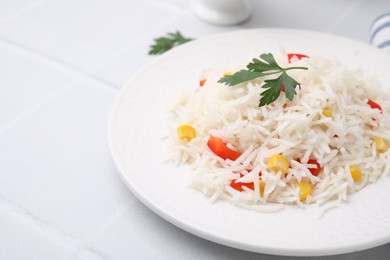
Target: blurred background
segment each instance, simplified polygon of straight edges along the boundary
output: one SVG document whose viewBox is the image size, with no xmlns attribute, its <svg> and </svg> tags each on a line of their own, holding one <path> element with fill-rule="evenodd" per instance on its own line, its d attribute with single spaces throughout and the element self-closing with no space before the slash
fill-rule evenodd
<svg viewBox="0 0 390 260">
<path fill-rule="evenodd" d="M 248 28 L 278 27 L 311 30 L 335 34 L 370 44 L 371 27 L 376 18 L 390 11 L 390 0 L 250 0 L 251 17 L 239 24 L 223 26 L 205 22 L 193 13 L 187 0 L 0 0 L 0 259 L 287 259 L 283 257 L 263 255 L 225 247 L 194 236 L 166 222 L 144 206 L 126 188 L 116 173 L 107 144 L 107 128 L 109 112 L 115 99 L 128 79 L 156 57 L 147 54 L 154 38 L 179 30 L 185 37 L 198 38 L 217 33 Z M 390 244 L 372 249 L 340 256 L 311 258 L 316 259 L 390 259 Z"/>
</svg>

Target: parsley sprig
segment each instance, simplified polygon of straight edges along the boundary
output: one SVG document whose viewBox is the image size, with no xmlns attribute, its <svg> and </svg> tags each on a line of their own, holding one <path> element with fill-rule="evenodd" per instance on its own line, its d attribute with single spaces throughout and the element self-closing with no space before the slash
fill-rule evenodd
<svg viewBox="0 0 390 260">
<path fill-rule="evenodd" d="M 228 86 L 232 86 L 261 77 L 277 74 L 279 74 L 278 78 L 270 79 L 266 79 L 262 87 L 265 89 L 260 95 L 262 96 L 259 103 L 259 107 L 270 104 L 277 99 L 284 88 L 285 95 L 289 100 L 293 100 L 294 95 L 297 94 L 295 88 L 300 87 L 298 82 L 288 75 L 286 71 L 295 69 L 306 70 L 308 69 L 305 67 L 293 67 L 283 68 L 278 65 L 271 53 L 260 55 L 260 59 L 253 59 L 252 62 L 247 65 L 247 70 L 241 70 L 233 74 L 222 77 L 218 82 L 223 83 Z"/>
<path fill-rule="evenodd" d="M 192 40 L 193 39 L 185 37 L 178 31 L 174 33 L 169 33 L 164 37 L 160 37 L 156 39 L 155 40 L 154 44 L 150 46 L 149 55 L 158 55 L 163 53 L 179 45 L 183 44 Z"/>
</svg>

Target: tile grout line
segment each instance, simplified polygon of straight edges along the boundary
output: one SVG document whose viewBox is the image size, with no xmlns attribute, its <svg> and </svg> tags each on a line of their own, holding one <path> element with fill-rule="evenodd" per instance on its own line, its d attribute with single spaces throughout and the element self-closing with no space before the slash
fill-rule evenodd
<svg viewBox="0 0 390 260">
<path fill-rule="evenodd" d="M 98 63 L 91 68 L 91 69 L 87 71 L 90 73 L 96 72 L 96 71 L 117 58 L 131 50 L 138 44 L 145 40 L 144 38 L 137 40 L 132 44 L 132 45 L 117 52 L 113 54 L 108 58 L 102 62 Z M 166 20 L 165 21 L 165 22 L 158 24 L 160 25 L 155 27 L 143 36 L 150 35 L 162 28 L 170 24 L 179 17 L 183 15 L 183 12 L 179 12 L 171 18 Z"/>
<path fill-rule="evenodd" d="M 80 74 L 86 77 L 93 78 L 102 83 L 110 86 L 116 89 L 121 89 L 122 86 L 119 86 L 109 81 L 103 79 L 93 74 L 95 72 L 102 67 L 112 61 L 124 54 L 135 47 L 137 43 L 141 43 L 144 39 L 140 39 L 134 42 L 128 47 L 120 50 L 111 55 L 103 61 L 97 63 L 87 70 L 83 70 L 79 68 L 52 56 L 46 54 L 40 51 L 38 51 L 12 41 L 0 36 L 0 41 L 9 46 L 28 53 L 33 55 L 38 58 L 59 66 L 73 74 Z M 176 14 L 171 18 L 164 21 L 166 22 L 161 23 L 148 32 L 146 35 L 153 33 L 153 32 L 170 24 L 176 19 L 184 13 L 176 10 Z"/>
<path fill-rule="evenodd" d="M 76 257 L 77 257 L 77 256 L 80 252 L 87 251 L 93 254 L 94 255 L 99 257 L 105 260 L 107 260 L 110 258 L 106 256 L 100 252 L 97 251 L 97 250 L 90 248 L 82 248 L 78 249 L 74 254 L 71 255 L 72 259 Z"/>
<path fill-rule="evenodd" d="M 39 51 L 31 49 L 23 45 L 14 42 L 3 37 L 0 37 L 0 42 L 18 50 L 32 55 L 36 58 L 52 64 L 66 70 L 75 76 L 76 79 L 65 85 L 63 89 L 49 96 L 37 103 L 25 109 L 25 111 L 21 113 L 13 119 L 8 122 L 0 128 L 0 135 L 2 134 L 25 118 L 36 111 L 42 106 L 46 104 L 58 96 L 65 92 L 72 86 L 80 82 L 85 79 L 92 79 L 111 89 L 119 90 L 122 88 L 111 82 L 92 74 L 102 67 L 112 61 L 134 48 L 135 44 L 142 42 L 143 38 L 130 45 L 132 47 L 125 48 L 113 54 L 108 58 L 102 62 L 96 64 L 90 69 L 85 71 L 77 67 L 62 61 L 56 58 Z M 148 32 L 148 34 L 151 34 L 159 29 L 171 24 L 174 20 L 183 15 L 183 11 L 176 11 L 176 14 L 171 18 L 162 23 Z M 45 2 L 45 0 L 41 1 L 35 3 L 39 4 Z"/>
<path fill-rule="evenodd" d="M 80 252 L 85 250 L 91 252 L 96 255 L 104 259 L 109 259 L 101 253 L 95 250 L 83 245 L 83 243 L 79 241 L 70 235 L 64 232 L 58 228 L 49 224 L 33 215 L 7 199 L 0 194 L 0 204 L 1 208 L 7 212 L 10 212 L 18 217 L 28 220 L 34 224 L 40 229 L 50 236 L 51 240 L 57 238 L 68 246 L 75 249 L 74 253 L 71 255 L 76 256 Z"/>
<path fill-rule="evenodd" d="M 120 91 L 120 87 L 112 83 L 91 74 L 89 74 L 70 65 L 61 62 L 44 55 L 42 55 L 38 52 L 33 51 L 11 42 L 3 39 L 0 36 L 0 41 L 20 50 L 24 51 L 35 56 L 40 59 L 58 65 L 63 69 L 67 70 L 75 76 L 72 81 L 63 86 L 61 90 L 55 92 L 36 103 L 28 107 L 22 112 L 12 119 L 3 125 L 0 129 L 0 135 L 2 134 L 28 116 L 36 111 L 41 107 L 45 105 L 55 98 L 61 95 L 73 86 L 82 81 L 88 79 L 95 80 L 105 86 L 109 89 Z"/>
<path fill-rule="evenodd" d="M 112 83 L 91 74 L 92 69 L 87 71 L 77 68 L 77 67 L 62 61 L 56 58 L 43 53 L 39 51 L 33 50 L 24 46 L 11 41 L 6 39 L 2 37 L 0 37 L 0 42 L 4 43 L 5 44 L 16 49 L 21 50 L 32 55 L 37 58 L 56 65 L 66 70 L 72 74 L 75 74 L 75 77 L 87 77 L 92 78 L 104 84 L 106 84 L 116 89 L 120 89 L 120 87 Z"/>
<path fill-rule="evenodd" d="M 93 236 L 96 236 L 101 234 L 119 217 L 123 214 L 125 213 L 132 208 L 133 208 L 134 204 L 140 203 L 137 198 L 137 200 L 134 201 L 130 203 L 128 203 L 116 210 L 111 216 L 106 219 L 106 221 L 99 226 Z M 91 241 L 93 237 L 87 237 L 87 238 L 82 241 Z"/>
<path fill-rule="evenodd" d="M 81 76 L 74 78 L 76 79 L 63 86 L 64 87 L 60 90 L 47 96 L 40 101 L 28 107 L 22 112 L 17 116 L 10 120 L 1 127 L 0 128 L 0 136 L 19 123 L 19 122 L 28 117 L 32 114 L 38 110 L 43 106 L 49 103 L 54 99 L 60 96 L 66 92 L 77 84 L 87 79 L 91 80 L 95 80 L 101 84 L 103 85 L 100 87 L 106 87 L 106 89 L 119 91 L 119 89 L 115 87 L 113 89 L 113 85 L 102 80 L 90 77 Z"/>
<path fill-rule="evenodd" d="M 39 108 L 48 103 L 52 100 L 66 92 L 66 91 L 79 82 L 81 82 L 83 78 L 77 78 L 76 80 L 72 81 L 64 86 L 63 89 L 51 94 L 52 95 L 47 96 L 40 101 L 28 107 L 22 112 L 17 116 L 7 122 L 1 127 L 0 128 L 0 135 L 4 134 L 7 131 L 19 122 L 25 118 L 32 114 L 39 109 Z"/>
<path fill-rule="evenodd" d="M 22 217 L 23 219 L 27 219 L 32 222 L 36 224 L 39 228 L 45 231 L 49 231 L 51 230 L 53 231 L 48 233 L 55 233 L 57 237 L 58 238 L 62 241 L 71 246 L 79 250 L 80 246 L 80 244 L 79 246 L 76 239 L 75 239 L 71 236 L 52 226 L 32 215 L 7 199 L 1 195 L 0 196 L 0 204 L 1 208 L 5 210 L 7 212 L 11 212 L 19 217 Z"/>
</svg>

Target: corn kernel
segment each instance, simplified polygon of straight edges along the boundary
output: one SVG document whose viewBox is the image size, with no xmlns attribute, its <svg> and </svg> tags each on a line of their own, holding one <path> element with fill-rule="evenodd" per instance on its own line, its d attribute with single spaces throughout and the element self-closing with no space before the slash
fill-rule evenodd
<svg viewBox="0 0 390 260">
<path fill-rule="evenodd" d="M 332 117 L 332 109 L 329 107 L 325 107 L 324 109 L 323 107 L 322 114 L 326 117 Z"/>
<path fill-rule="evenodd" d="M 361 181 L 362 177 L 362 173 L 361 173 L 360 169 L 355 166 L 350 166 L 350 172 L 353 179 L 356 183 Z"/>
<path fill-rule="evenodd" d="M 261 195 L 263 198 L 264 194 L 265 186 L 265 182 L 263 180 L 259 180 L 260 197 Z"/>
<path fill-rule="evenodd" d="M 232 72 L 228 71 L 226 72 L 225 73 L 224 71 L 223 76 L 228 76 L 234 74 Z"/>
<path fill-rule="evenodd" d="M 377 151 L 380 153 L 386 152 L 389 148 L 389 145 L 388 144 L 384 139 L 376 137 L 375 139 L 374 137 L 374 141 Z"/>
<path fill-rule="evenodd" d="M 189 125 L 181 125 L 177 128 L 178 134 L 179 139 L 186 139 L 188 141 L 192 140 L 195 136 L 196 138 L 196 129 Z"/>
<path fill-rule="evenodd" d="M 310 183 L 306 181 L 302 181 L 302 182 L 295 184 L 299 187 L 300 191 L 300 199 L 301 201 L 305 201 L 307 197 L 307 196 L 312 195 L 312 188 Z"/>
<path fill-rule="evenodd" d="M 287 159 L 283 156 L 278 154 L 274 154 L 276 155 L 271 156 L 269 160 L 268 161 L 268 168 L 271 170 L 276 171 L 274 172 L 282 171 L 282 173 L 286 173 L 289 167 L 289 163 Z"/>
</svg>

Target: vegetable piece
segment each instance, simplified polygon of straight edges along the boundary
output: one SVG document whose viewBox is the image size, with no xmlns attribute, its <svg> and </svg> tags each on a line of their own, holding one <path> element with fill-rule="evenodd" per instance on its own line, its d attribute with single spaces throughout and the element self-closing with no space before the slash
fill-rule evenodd
<svg viewBox="0 0 390 260">
<path fill-rule="evenodd" d="M 192 40 L 191 38 L 187 38 L 182 35 L 178 30 L 177 32 L 173 33 L 169 33 L 164 37 L 160 37 L 156 39 L 155 40 L 154 44 L 150 46 L 149 55 L 158 55 L 163 53 L 179 45 L 183 44 Z"/>
<path fill-rule="evenodd" d="M 232 72 L 228 71 L 226 72 L 225 73 L 224 71 L 223 76 L 228 76 L 234 74 Z"/>
<path fill-rule="evenodd" d="M 377 103 L 370 99 L 368 99 L 367 104 L 373 109 L 379 109 L 381 113 L 383 112 L 381 106 Z"/>
<path fill-rule="evenodd" d="M 230 186 L 236 190 L 241 192 L 245 190 L 242 187 L 244 186 L 252 190 L 254 190 L 254 184 L 253 182 L 247 183 L 241 182 L 237 182 L 236 180 L 232 180 L 234 181 L 231 181 Z M 264 194 L 265 187 L 265 183 L 264 181 L 260 179 L 259 182 L 260 196 L 263 196 Z"/>
<path fill-rule="evenodd" d="M 260 196 L 262 196 L 263 198 L 264 194 L 265 186 L 265 182 L 264 181 L 260 179 L 259 182 Z"/>
<path fill-rule="evenodd" d="M 187 141 L 191 141 L 195 136 L 196 138 L 196 129 L 189 125 L 180 125 L 177 129 L 179 139 L 186 139 Z"/>
<path fill-rule="evenodd" d="M 248 183 L 240 182 L 236 182 L 234 179 L 230 184 L 231 187 L 236 190 L 241 192 L 245 190 L 242 187 L 244 186 L 250 189 L 254 190 L 254 183 L 252 182 Z"/>
<path fill-rule="evenodd" d="M 318 176 L 318 175 L 321 171 L 322 169 L 319 163 L 314 159 L 309 159 L 307 163 L 308 164 L 314 164 L 318 167 L 316 168 L 308 168 L 312 175 L 314 176 Z"/>
<path fill-rule="evenodd" d="M 332 108 L 330 107 L 325 107 L 324 109 L 323 107 L 322 114 L 326 117 L 332 117 Z"/>
<path fill-rule="evenodd" d="M 298 186 L 300 190 L 300 199 L 301 201 L 305 201 L 307 198 L 307 196 L 312 195 L 312 188 L 310 183 L 306 181 L 302 181 L 302 182 L 296 184 L 297 188 Z"/>
<path fill-rule="evenodd" d="M 203 79 L 202 81 L 201 79 L 199 83 L 200 87 L 203 87 L 206 81 L 206 79 Z"/>
<path fill-rule="evenodd" d="M 375 140 L 374 141 L 377 151 L 380 153 L 386 152 L 389 148 L 389 146 L 387 142 L 384 139 L 377 137 L 373 139 Z"/>
<path fill-rule="evenodd" d="M 353 179 L 355 183 L 360 182 L 362 178 L 362 174 L 359 168 L 355 166 L 351 165 L 353 166 L 350 166 L 350 172 Z"/>
<path fill-rule="evenodd" d="M 288 63 L 291 63 L 295 61 L 295 59 L 300 60 L 304 58 L 308 58 L 310 57 L 304 54 L 290 53 L 287 54 L 288 59 Z"/>
<path fill-rule="evenodd" d="M 278 154 L 274 154 L 276 155 L 271 156 L 269 160 L 268 161 L 268 167 L 269 169 L 274 171 L 275 172 L 282 171 L 283 174 L 286 173 L 289 167 L 289 163 L 286 157 L 283 156 Z"/>
<path fill-rule="evenodd" d="M 262 88 L 266 89 L 260 94 L 262 96 L 259 103 L 259 107 L 269 104 L 273 102 L 278 98 L 280 94 L 282 89 L 282 85 L 284 85 L 285 95 L 289 100 L 293 100 L 293 96 L 297 94 L 295 89 L 298 85 L 300 87 L 297 81 L 296 81 L 287 74 L 287 71 L 295 69 L 307 70 L 307 67 L 293 67 L 283 68 L 278 65 L 275 60 L 272 54 L 269 53 L 260 55 L 260 59 L 253 59 L 252 62 L 247 65 L 247 70 L 241 70 L 231 75 L 225 76 L 221 78 L 218 82 L 224 84 L 228 86 L 232 86 L 257 78 L 276 74 L 280 74 L 277 78 L 265 80 Z"/>
<path fill-rule="evenodd" d="M 318 175 L 321 171 L 322 170 L 321 166 L 317 161 L 316 159 L 309 159 L 307 163 L 308 164 L 314 164 L 318 167 L 316 168 L 308 168 L 308 169 L 313 176 L 318 176 Z M 300 159 L 299 158 L 294 160 L 298 161 L 297 162 L 301 163 Z"/>
<path fill-rule="evenodd" d="M 226 143 L 223 142 L 220 138 L 210 135 L 210 137 L 207 143 L 208 147 L 218 156 L 225 160 L 228 159 L 232 160 L 233 161 L 240 157 L 242 153 L 238 151 L 233 150 L 227 147 Z"/>
</svg>

